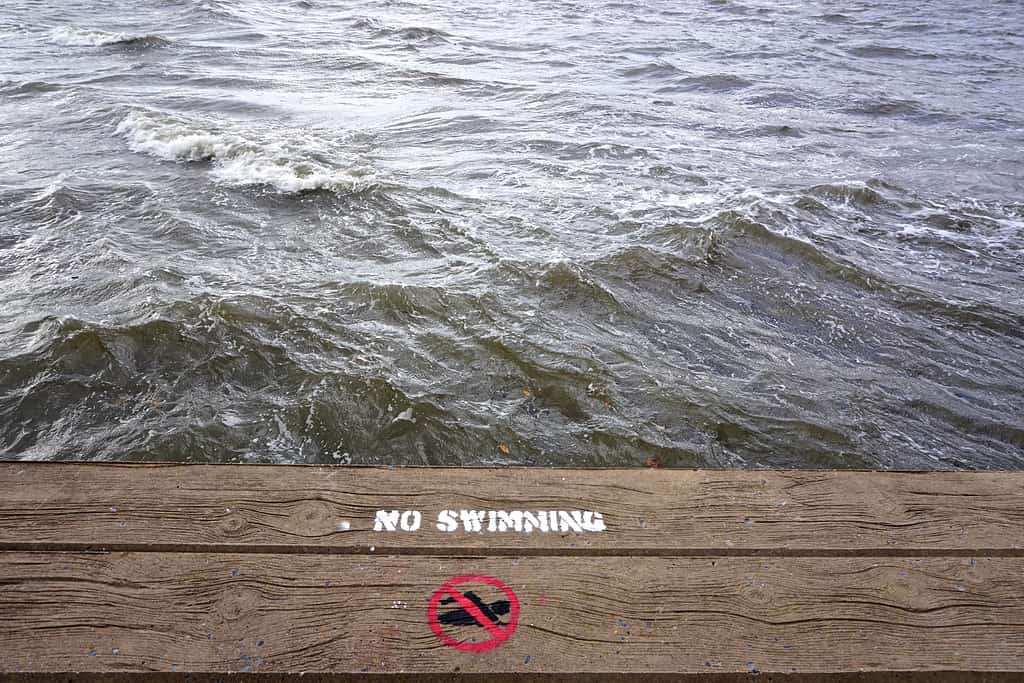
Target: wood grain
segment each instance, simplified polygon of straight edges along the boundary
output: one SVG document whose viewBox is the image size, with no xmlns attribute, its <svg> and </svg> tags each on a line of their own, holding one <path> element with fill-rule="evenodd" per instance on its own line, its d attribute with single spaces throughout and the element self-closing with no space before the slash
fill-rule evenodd
<svg viewBox="0 0 1024 683">
<path fill-rule="evenodd" d="M 46 464 L 0 463 L 0 550 L 82 550 L 86 549 L 329 554 L 389 554 L 661 556 L 735 555 L 740 556 L 1024 556 L 1024 473 L 908 473 L 793 471 L 616 470 L 362 468 L 277 466 Z M 589 534 L 485 534 L 437 532 L 432 521 L 439 510 L 464 509 L 583 509 L 603 512 L 609 531 Z M 374 533 L 371 527 L 377 509 L 418 509 L 425 515 L 423 528 L 415 533 Z"/>
<path fill-rule="evenodd" d="M 143 673 L 147 672 L 378 673 L 682 673 L 989 672 L 1024 671 L 1024 560 L 1017 558 L 587 558 L 482 558 L 174 553 L 44 553 L 0 552 L 0 637 L 3 671 Z M 448 578 L 469 572 L 498 576 L 516 591 L 522 604 L 521 625 L 503 647 L 478 655 L 443 647 L 427 626 L 426 609 L 430 594 Z"/>
<path fill-rule="evenodd" d="M 49 464 L 0 462 L 0 681 L 208 681 L 466 680 L 700 680 L 708 674 L 721 683 L 765 674 L 774 681 L 853 680 L 904 681 L 1021 680 L 1024 665 L 1024 474 L 630 470 L 424 469 L 243 466 Z M 492 575 L 514 588 L 522 604 L 520 627 L 505 644 L 474 655 L 445 647 L 427 625 L 427 600 L 447 579 L 464 574 Z M 441 533 L 432 522 L 441 509 L 601 511 L 609 530 L 599 533 Z M 425 522 L 418 532 L 372 531 L 374 512 L 381 510 L 420 510 Z M 451 627 L 458 638 L 484 638 L 484 629 L 471 624 Z"/>
</svg>

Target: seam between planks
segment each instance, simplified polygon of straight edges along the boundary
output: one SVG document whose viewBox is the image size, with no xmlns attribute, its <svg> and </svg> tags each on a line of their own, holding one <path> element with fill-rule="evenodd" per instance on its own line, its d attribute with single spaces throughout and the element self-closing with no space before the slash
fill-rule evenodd
<svg viewBox="0 0 1024 683">
<path fill-rule="evenodd" d="M 115 544 L 0 542 L 0 552 L 84 552 L 103 553 L 124 552 L 147 553 L 328 555 L 478 557 L 726 557 L 807 558 L 907 557 L 912 558 L 965 557 L 996 557 L 1009 558 L 1024 557 L 1024 548 L 892 548 L 787 548 L 775 547 L 753 548 L 668 548 L 634 547 L 601 548 L 509 547 L 449 546 L 389 547 L 381 545 L 340 547 L 262 544 L 176 544 L 120 543 Z"/>
</svg>

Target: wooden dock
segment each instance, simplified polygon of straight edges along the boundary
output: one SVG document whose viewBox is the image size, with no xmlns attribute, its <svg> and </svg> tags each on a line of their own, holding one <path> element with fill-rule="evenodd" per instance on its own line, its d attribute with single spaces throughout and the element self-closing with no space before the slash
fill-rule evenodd
<svg viewBox="0 0 1024 683">
<path fill-rule="evenodd" d="M 0 462 L 0 681 L 636 680 L 821 680 L 1024 681 L 1024 473 L 902 473 L 774 471 L 353 468 L 349 467 L 73 464 Z"/>
</svg>

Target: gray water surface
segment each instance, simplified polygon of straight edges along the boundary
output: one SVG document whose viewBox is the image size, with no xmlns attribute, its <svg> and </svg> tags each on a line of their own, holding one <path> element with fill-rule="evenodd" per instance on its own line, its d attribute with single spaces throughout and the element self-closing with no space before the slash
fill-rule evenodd
<svg viewBox="0 0 1024 683">
<path fill-rule="evenodd" d="M 5 0 L 0 15 L 0 458 L 263 462 L 943 468 L 1024 468 L 1024 7 L 1015 2 L 552 1 L 112 0 L 106 2 Z"/>
</svg>

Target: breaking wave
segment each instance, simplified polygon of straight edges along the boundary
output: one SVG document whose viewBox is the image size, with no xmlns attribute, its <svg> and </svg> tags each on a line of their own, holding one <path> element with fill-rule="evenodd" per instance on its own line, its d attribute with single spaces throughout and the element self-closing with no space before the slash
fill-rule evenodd
<svg viewBox="0 0 1024 683">
<path fill-rule="evenodd" d="M 55 29 L 50 33 L 50 42 L 60 45 L 69 46 L 94 47 L 117 45 L 128 45 L 140 47 L 157 47 L 171 44 L 166 38 L 154 35 L 132 35 L 122 32 L 116 33 L 70 26 L 63 26 Z"/>
<path fill-rule="evenodd" d="M 207 161 L 212 163 L 210 174 L 216 180 L 232 186 L 267 186 L 285 194 L 322 190 L 338 193 L 358 193 L 377 186 L 376 176 L 368 170 L 357 166 L 338 168 L 329 161 L 317 157 L 324 154 L 311 148 L 311 144 L 297 136 L 291 139 L 269 139 L 253 132 L 234 132 L 215 124 L 205 125 L 198 122 L 147 111 L 132 111 L 117 125 L 116 132 L 124 137 L 133 151 L 144 153 L 168 161 L 191 162 Z"/>
</svg>

